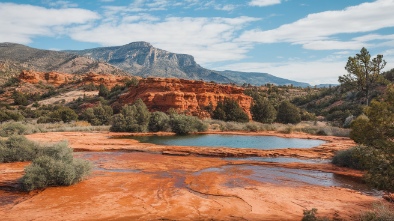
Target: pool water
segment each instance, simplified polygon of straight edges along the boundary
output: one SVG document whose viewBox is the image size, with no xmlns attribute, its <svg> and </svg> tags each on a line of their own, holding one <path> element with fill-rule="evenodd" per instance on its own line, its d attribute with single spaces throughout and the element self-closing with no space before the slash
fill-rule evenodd
<svg viewBox="0 0 394 221">
<path fill-rule="evenodd" d="M 295 148 L 307 148 L 316 147 L 320 145 L 325 143 L 325 141 L 319 140 L 308 139 L 290 138 L 284 138 L 273 136 L 258 136 L 236 135 L 228 135 L 210 134 L 205 135 L 197 135 L 175 136 L 135 136 L 129 137 L 144 143 L 151 143 L 163 145 L 180 146 L 193 146 L 216 147 L 244 148 L 248 148 L 268 150 L 272 149 Z"/>
</svg>

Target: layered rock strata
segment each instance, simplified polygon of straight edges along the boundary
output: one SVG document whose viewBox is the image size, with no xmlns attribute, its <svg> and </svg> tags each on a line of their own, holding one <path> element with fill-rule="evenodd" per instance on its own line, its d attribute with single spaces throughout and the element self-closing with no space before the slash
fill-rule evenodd
<svg viewBox="0 0 394 221">
<path fill-rule="evenodd" d="M 227 98 L 236 100 L 240 106 L 248 115 L 250 118 L 250 107 L 252 102 L 252 98 L 244 94 L 244 89 L 243 88 L 230 85 L 224 85 L 213 83 L 209 83 L 202 81 L 189 80 L 169 78 L 147 78 L 140 80 L 139 85 L 130 87 L 128 93 L 122 95 L 118 101 L 122 104 L 129 104 L 134 102 L 138 99 L 142 99 L 150 111 L 167 111 L 172 108 L 179 112 L 185 112 L 192 115 L 202 117 L 209 117 L 208 108 L 215 109 L 217 104 Z"/>
<path fill-rule="evenodd" d="M 123 84 L 126 80 L 130 79 L 130 77 L 110 75 L 111 74 L 104 74 L 88 73 L 79 75 L 54 72 L 40 72 L 28 70 L 25 70 L 20 73 L 19 78 L 20 81 L 29 83 L 33 84 L 37 84 L 41 83 L 48 84 L 58 87 L 65 84 L 74 83 L 81 85 L 85 84 L 89 84 L 91 83 L 97 86 L 98 85 L 102 84 L 109 88 L 113 87 L 117 84 Z"/>
</svg>

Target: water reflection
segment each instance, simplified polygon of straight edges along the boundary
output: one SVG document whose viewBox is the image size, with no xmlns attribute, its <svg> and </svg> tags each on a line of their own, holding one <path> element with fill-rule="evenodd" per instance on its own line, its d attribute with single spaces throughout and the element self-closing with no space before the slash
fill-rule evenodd
<svg viewBox="0 0 394 221">
<path fill-rule="evenodd" d="M 318 146 L 326 142 L 325 141 L 319 140 L 306 139 L 294 138 L 284 138 L 272 136 L 256 136 L 234 135 L 210 134 L 204 135 L 198 135 L 176 136 L 131 136 L 130 138 L 138 140 L 145 143 L 151 143 L 163 145 L 182 146 L 193 146 L 216 147 L 246 148 L 263 149 L 267 150 L 271 149 L 294 148 L 309 148 Z"/>
</svg>

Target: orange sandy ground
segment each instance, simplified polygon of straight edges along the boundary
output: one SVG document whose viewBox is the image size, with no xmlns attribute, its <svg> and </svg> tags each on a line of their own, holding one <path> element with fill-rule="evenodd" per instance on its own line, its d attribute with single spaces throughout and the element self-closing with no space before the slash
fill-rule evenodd
<svg viewBox="0 0 394 221">
<path fill-rule="evenodd" d="M 279 156 L 313 158 L 330 158 L 335 151 L 354 145 L 350 139 L 333 137 L 320 137 L 330 142 L 319 147 L 310 149 L 292 149 L 264 151 L 222 148 L 172 147 L 140 143 L 127 139 L 112 139 L 110 137 L 129 134 L 102 132 L 91 133 L 81 132 L 56 132 L 27 135 L 29 139 L 41 142 L 55 142 L 67 139 L 71 147 L 77 150 L 92 151 L 124 150 L 135 151 L 117 155 L 103 155 L 97 160 L 93 156 L 89 159 L 98 163 L 102 170 L 96 170 L 85 180 L 75 185 L 67 187 L 51 187 L 44 190 L 25 193 L 16 191 L 16 182 L 23 174 L 23 168 L 29 163 L 14 163 L 0 164 L 0 220 L 171 220 L 300 220 L 304 209 L 318 208 L 319 214 L 331 217 L 339 217 L 345 220 L 357 219 L 358 214 L 371 208 L 373 202 L 382 201 L 378 197 L 367 196 L 349 189 L 334 187 L 326 187 L 302 184 L 298 185 L 277 184 L 258 182 L 247 178 L 250 171 L 234 167 L 223 172 L 207 171 L 201 174 L 196 172 L 207 168 L 246 163 L 242 161 L 227 161 L 221 158 L 207 156 Z M 362 176 L 360 172 L 336 167 L 329 164 L 274 163 L 254 162 L 258 165 L 317 170 L 357 177 Z M 314 139 L 318 137 L 304 134 L 283 134 L 279 136 L 288 136 Z M 268 133 L 257 133 L 263 135 L 279 135 L 272 132 Z M 110 168 L 122 168 L 126 171 L 115 171 Z"/>
</svg>

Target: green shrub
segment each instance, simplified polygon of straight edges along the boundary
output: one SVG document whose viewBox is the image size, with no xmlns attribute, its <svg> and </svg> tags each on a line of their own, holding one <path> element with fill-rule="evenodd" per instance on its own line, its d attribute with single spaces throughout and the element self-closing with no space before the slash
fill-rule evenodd
<svg viewBox="0 0 394 221">
<path fill-rule="evenodd" d="M 11 120 L 18 121 L 20 121 L 24 119 L 24 116 L 18 111 L 13 110 L 9 110 L 1 109 L 0 112 L 0 122 L 3 122 Z"/>
<path fill-rule="evenodd" d="M 288 101 L 284 101 L 279 105 L 278 110 L 276 121 L 280 123 L 289 124 L 295 124 L 301 122 L 301 119 L 300 112 L 299 108 L 292 104 Z"/>
<path fill-rule="evenodd" d="M 365 212 L 363 212 L 360 216 L 359 220 L 362 221 L 385 221 L 394 220 L 394 210 L 393 210 L 388 206 L 382 203 L 378 203 L 373 205 L 373 210 Z"/>
<path fill-rule="evenodd" d="M 98 88 L 99 90 L 99 92 L 98 96 L 105 97 L 107 97 L 110 93 L 109 89 L 104 85 L 102 84 L 100 84 Z"/>
<path fill-rule="evenodd" d="M 101 125 L 109 125 L 113 114 L 113 110 L 110 106 L 106 105 L 101 105 L 101 101 L 98 106 L 92 108 L 88 108 L 82 113 L 81 118 L 82 120 L 86 120 L 87 121 L 92 125 L 96 126 Z"/>
<path fill-rule="evenodd" d="M 20 92 L 16 91 L 15 90 L 12 96 L 12 97 L 14 100 L 14 104 L 17 105 L 21 105 L 25 106 L 29 104 L 29 102 L 26 95 Z"/>
<path fill-rule="evenodd" d="M 113 116 L 112 121 L 112 125 L 109 131 L 120 132 L 122 131 L 127 132 L 144 132 L 148 131 L 148 126 L 150 117 L 150 113 L 148 109 L 142 100 L 138 99 L 133 105 L 127 105 L 122 107 L 121 113 Z"/>
<path fill-rule="evenodd" d="M 215 119 L 226 121 L 246 122 L 250 121 L 248 116 L 234 99 L 225 98 L 223 102 L 218 102 L 217 106 L 213 112 L 213 114 L 212 118 Z"/>
<path fill-rule="evenodd" d="M 51 146 L 44 147 L 39 157 L 35 158 L 32 163 L 25 170 L 25 175 L 20 180 L 21 188 L 26 191 L 30 191 L 36 189 L 42 189 L 49 186 L 66 186 L 74 184 L 82 180 L 85 176 L 89 174 L 91 170 L 91 166 L 89 162 L 81 159 L 73 159 L 72 153 L 72 149 L 68 147 L 66 142 L 62 142 Z"/>
<path fill-rule="evenodd" d="M 277 114 L 276 110 L 269 100 L 265 98 L 261 98 L 257 100 L 255 100 L 255 103 L 251 106 L 251 111 L 253 118 L 253 120 L 264 123 L 273 123 L 276 118 L 276 114 Z"/>
<path fill-rule="evenodd" d="M 7 87 L 14 86 L 18 85 L 20 81 L 17 77 L 11 77 L 11 79 L 10 77 L 4 85 L 3 83 L 3 87 Z"/>
<path fill-rule="evenodd" d="M 6 140 L 0 140 L 0 162 L 16 162 L 29 161 L 33 159 L 39 154 L 40 150 L 39 146 L 35 143 L 26 139 L 25 137 L 21 136 L 12 136 Z"/>
<path fill-rule="evenodd" d="M 53 107 L 48 107 L 49 110 L 47 110 L 48 113 L 43 116 L 40 117 L 37 122 L 40 123 L 51 123 L 63 121 L 64 123 L 68 123 L 72 121 L 74 121 L 78 119 L 78 115 L 75 112 L 75 111 L 68 107 L 64 106 L 55 106 Z"/>
<path fill-rule="evenodd" d="M 183 135 L 196 132 L 200 132 L 205 131 L 208 129 L 208 125 L 202 122 L 199 118 L 193 116 L 181 115 L 177 114 L 173 114 L 171 115 L 170 124 L 173 132 L 177 133 L 175 134 Z"/>
<path fill-rule="evenodd" d="M 363 165 L 359 156 L 360 152 L 359 153 L 360 150 L 356 147 L 354 147 L 347 150 L 342 150 L 337 152 L 334 156 L 332 160 L 332 162 L 333 164 L 338 166 L 347 167 L 355 169 L 365 169 Z"/>
<path fill-rule="evenodd" d="M 148 126 L 149 131 L 153 132 L 164 131 L 171 131 L 171 127 L 169 123 L 170 122 L 170 118 L 166 113 L 158 111 L 152 113 L 151 114 Z"/>
<path fill-rule="evenodd" d="M 136 77 L 132 77 L 131 79 L 126 81 L 125 83 L 126 87 L 134 86 L 138 86 L 139 82 L 139 81 Z"/>
<path fill-rule="evenodd" d="M 9 122 L 1 124 L 0 131 L 0 136 L 4 137 L 8 137 L 14 135 L 23 135 L 30 134 L 38 132 L 40 132 L 40 129 L 36 126 L 29 124 L 18 122 Z"/>
<path fill-rule="evenodd" d="M 316 216 L 317 212 L 317 209 L 315 208 L 310 209 L 312 210 L 304 210 L 303 213 L 303 217 L 301 221 L 328 221 L 330 220 L 326 217 L 320 218 Z"/>
</svg>

